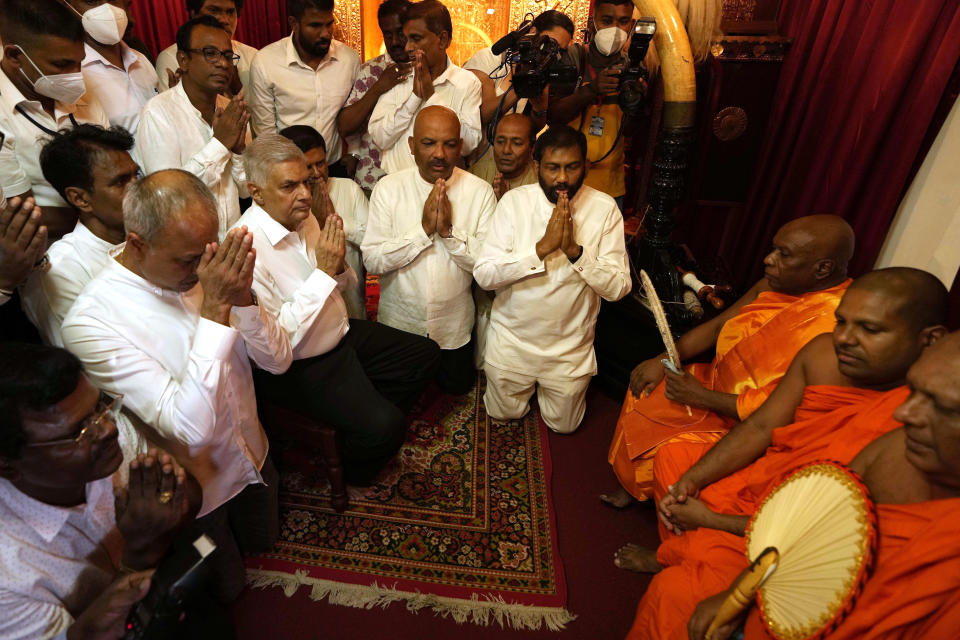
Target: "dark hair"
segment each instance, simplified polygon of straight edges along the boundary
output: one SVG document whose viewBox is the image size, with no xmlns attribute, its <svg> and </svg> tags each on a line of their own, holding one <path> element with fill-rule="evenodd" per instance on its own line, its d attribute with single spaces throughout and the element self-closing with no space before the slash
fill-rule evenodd
<svg viewBox="0 0 960 640">
<path fill-rule="evenodd" d="M 377 9 L 377 17 L 378 23 L 382 22 L 385 17 L 391 15 L 397 15 L 402 22 L 406 13 L 412 4 L 409 0 L 384 0 Z"/>
<path fill-rule="evenodd" d="M 452 40 L 453 30 L 451 17 L 448 8 L 437 0 L 422 0 L 418 2 L 412 3 L 403 18 L 404 23 L 414 20 L 420 19 L 424 20 L 427 29 L 433 33 L 439 36 L 442 31 L 446 31 Z"/>
<path fill-rule="evenodd" d="M 207 0 L 186 0 L 186 7 L 189 14 L 194 15 L 198 14 Z M 233 0 L 236 10 L 238 14 L 242 11 L 245 0 Z"/>
<path fill-rule="evenodd" d="M 129 132 L 121 127 L 107 129 L 97 125 L 83 123 L 74 127 L 60 130 L 44 146 L 40 154 L 40 164 L 44 177 L 66 201 L 65 189 L 69 187 L 75 187 L 93 192 L 93 164 L 97 156 L 104 151 L 130 151 L 134 145 L 134 138 Z"/>
<path fill-rule="evenodd" d="M 555 27 L 559 27 L 565 30 L 572 36 L 576 30 L 573 22 L 566 14 L 556 10 L 547 10 L 538 15 L 533 22 L 533 26 L 539 34 L 544 31 Z"/>
<path fill-rule="evenodd" d="M 567 125 L 549 127 L 544 133 L 540 135 L 535 144 L 533 154 L 534 159 L 539 162 L 547 149 L 566 148 L 578 147 L 583 158 L 586 158 L 587 148 L 587 143 L 585 135 L 581 132 Z"/>
<path fill-rule="evenodd" d="M 17 44 L 33 36 L 40 35 L 56 36 L 75 41 L 84 41 L 84 28 L 74 12 L 56 0 L 0 0 L 0 37 L 7 44 Z"/>
<path fill-rule="evenodd" d="M 287 0 L 287 10 L 288 16 L 299 20 L 305 14 L 306 10 L 311 9 L 325 12 L 334 10 L 334 0 Z"/>
<path fill-rule="evenodd" d="M 23 428 L 22 409 L 41 411 L 55 405 L 75 391 L 83 371 L 81 363 L 74 355 L 61 348 L 39 345 L 6 342 L 0 344 L 0 456 L 12 459 L 19 458 L 22 446 L 27 442 Z"/>
<path fill-rule="evenodd" d="M 323 136 L 312 127 L 307 125 L 296 125 L 285 128 L 279 132 L 280 135 L 290 140 L 304 153 L 316 148 L 321 148 L 326 154 L 326 144 Z"/>
<path fill-rule="evenodd" d="M 191 47 L 192 33 L 197 26 L 203 26 L 221 29 L 229 33 L 228 29 L 222 22 L 211 16 L 207 15 L 202 15 L 191 19 L 181 25 L 176 34 L 176 42 L 178 51 L 182 51 L 187 52 Z"/>
<path fill-rule="evenodd" d="M 616 6 L 620 6 L 629 5 L 633 6 L 632 0 L 595 0 L 594 7 L 594 11 L 597 5 L 598 6 L 602 4 L 608 4 Z"/>
</svg>

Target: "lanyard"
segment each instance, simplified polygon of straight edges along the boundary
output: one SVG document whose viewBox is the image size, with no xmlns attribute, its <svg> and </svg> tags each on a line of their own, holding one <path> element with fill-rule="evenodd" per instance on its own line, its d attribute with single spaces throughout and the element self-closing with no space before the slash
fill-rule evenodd
<svg viewBox="0 0 960 640">
<path fill-rule="evenodd" d="M 589 73 L 591 83 L 598 75 L 597 73 L 589 62 L 586 62 L 586 69 Z M 601 106 L 605 97 L 604 95 L 598 92 L 597 100 L 597 104 L 598 108 Z"/>
<path fill-rule="evenodd" d="M 36 127 L 48 135 L 55 136 L 56 132 L 49 129 L 38 122 L 33 118 L 18 104 L 14 109 L 18 112 Z M 74 127 L 80 126 L 75 118 L 73 113 L 69 113 L 69 118 Z"/>
</svg>

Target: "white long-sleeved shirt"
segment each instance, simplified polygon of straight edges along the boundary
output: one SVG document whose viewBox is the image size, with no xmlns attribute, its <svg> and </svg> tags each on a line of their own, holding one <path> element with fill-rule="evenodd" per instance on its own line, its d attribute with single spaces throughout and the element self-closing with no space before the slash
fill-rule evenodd
<svg viewBox="0 0 960 640">
<path fill-rule="evenodd" d="M 239 197 L 248 197 L 245 174 L 240 156 L 236 156 L 213 136 L 213 128 L 203 118 L 199 110 L 193 105 L 179 82 L 174 88 L 151 99 L 143 109 L 136 137 L 135 154 L 145 174 L 167 169 L 179 168 L 194 174 L 202 180 L 212 192 L 217 200 L 219 219 L 219 235 L 221 239 L 240 215 Z M 224 108 L 230 103 L 226 97 L 218 96 L 217 107 Z"/>
<path fill-rule="evenodd" d="M 43 503 L 19 491 L 7 479 L 0 479 L 0 614 L 0 636 L 6 640 L 63 638 L 74 621 L 112 581 L 122 556 L 124 543 L 115 521 L 113 482 L 108 477 L 86 484 L 86 503 L 71 507 L 61 507 Z"/>
<path fill-rule="evenodd" d="M 267 454 L 268 442 L 258 419 L 250 362 L 273 373 L 285 372 L 292 360 L 288 339 L 269 313 L 255 306 L 232 308 L 229 327 L 200 317 L 203 292 L 200 283 L 186 292 L 164 290 L 142 278 L 112 259 L 78 297 L 61 327 L 65 346 L 79 358 L 94 385 L 110 394 L 124 393 L 124 406 L 134 412 L 151 430 L 146 436 L 171 454 L 198 480 L 203 490 L 203 503 L 199 516 L 205 515 L 242 491 L 247 485 L 262 482 L 259 471 Z"/>
<path fill-rule="evenodd" d="M 165 91 L 170 88 L 169 82 L 168 69 L 175 72 L 179 69 L 179 64 L 176 58 L 177 46 L 175 42 L 157 55 L 155 68 L 158 78 L 160 91 Z M 232 39 L 232 49 L 234 53 L 240 56 L 237 66 L 237 71 L 241 84 L 248 95 L 250 88 L 250 69 L 253 59 L 258 51 L 256 48 Z"/>
<path fill-rule="evenodd" d="M 58 130 L 72 127 L 74 123 L 88 123 L 108 127 L 110 123 L 101 105 L 95 96 L 88 91 L 74 106 L 56 102 L 53 118 L 46 112 L 39 101 L 27 100 L 1 69 L 0 72 L 0 131 L 2 142 L 0 149 L 0 186 L 8 199 L 32 190 L 37 205 L 53 207 L 65 207 L 69 206 L 43 175 L 39 160 L 40 153 L 47 140 Z"/>
<path fill-rule="evenodd" d="M 346 261 L 356 274 L 357 282 L 354 286 L 341 290 L 350 318 L 366 319 L 366 297 L 365 270 L 362 260 L 360 248 L 366 229 L 368 217 L 368 200 L 362 189 L 354 181 L 343 178 L 330 177 L 327 182 L 331 200 L 337 213 L 342 219 L 347 243 L 346 252 Z"/>
<path fill-rule="evenodd" d="M 276 318 L 278 324 L 287 335 L 295 359 L 317 356 L 329 351 L 337 345 L 349 329 L 348 312 L 340 290 L 355 287 L 357 277 L 349 267 L 338 278 L 333 278 L 317 268 L 315 249 L 321 230 L 317 220 L 310 214 L 297 231 L 291 231 L 275 220 L 259 205 L 253 204 L 241 217 L 236 226 L 246 226 L 253 235 L 257 258 L 254 269 L 254 286 L 261 308 Z"/>
<path fill-rule="evenodd" d="M 474 271 L 478 284 L 486 290 L 496 290 L 487 337 L 486 362 L 498 368 L 527 375 L 561 378 L 596 374 L 596 363 L 593 345 L 595 326 L 601 298 L 612 301 L 620 299 L 630 291 L 631 282 L 625 245 L 622 215 L 611 197 L 584 185 L 580 188 L 571 202 L 575 240 L 584 248 L 581 257 L 573 264 L 559 248 L 541 260 L 537 257 L 536 244 L 542 237 L 555 206 L 546 197 L 538 183 L 511 189 L 500 200 Z"/>
<path fill-rule="evenodd" d="M 414 73 L 410 73 L 405 81 L 395 86 L 380 97 L 370 117 L 368 131 L 373 142 L 383 150 L 381 168 L 389 174 L 416 165 L 408 143 L 408 137 L 412 137 L 416 116 L 423 108 L 435 105 L 445 106 L 454 111 L 460 120 L 463 143 L 462 153 L 466 155 L 475 149 L 481 140 L 481 84 L 474 74 L 455 65 L 447 57 L 447 68 L 433 81 L 434 93 L 428 100 L 422 100 L 413 93 L 413 83 Z"/>
<path fill-rule="evenodd" d="M 360 56 L 348 46 L 337 40 L 331 40 L 329 51 L 315 70 L 301 60 L 290 35 L 261 49 L 254 59 L 251 69 L 251 86 L 248 97 L 254 130 L 257 134 L 274 133 L 293 125 L 309 125 L 321 133 L 326 144 L 328 163 L 337 162 L 341 155 L 341 139 L 336 120 L 339 112 L 349 96 L 355 76 L 360 66 Z"/>
<path fill-rule="evenodd" d="M 61 325 L 72 305 L 83 289 L 102 269 L 110 259 L 110 252 L 124 245 L 114 245 L 96 236 L 82 223 L 78 222 L 74 230 L 52 244 L 47 252 L 50 266 L 49 270 L 35 270 L 20 289 L 22 307 L 29 320 L 35 326 L 46 343 L 55 346 L 62 347 Z"/>
<path fill-rule="evenodd" d="M 491 186 L 481 179 L 456 167 L 446 183 L 452 212 L 452 238 L 443 238 L 436 233 L 426 236 L 422 224 L 423 207 L 434 185 L 422 178 L 417 167 L 384 176 L 377 184 L 371 196 L 368 226 L 361 248 L 365 265 L 369 272 L 381 275 L 378 320 L 384 324 L 433 339 L 444 349 L 456 349 L 469 342 L 474 321 L 474 306 L 471 292 L 472 272 L 496 205 L 496 199 Z"/>
<path fill-rule="evenodd" d="M 117 67 L 89 45 L 85 43 L 85 57 L 82 63 L 81 69 L 87 90 L 97 97 L 105 112 L 111 125 L 123 127 L 132 134 L 136 134 L 141 112 L 145 104 L 159 93 L 157 73 L 146 57 L 121 42 L 123 68 Z"/>
</svg>

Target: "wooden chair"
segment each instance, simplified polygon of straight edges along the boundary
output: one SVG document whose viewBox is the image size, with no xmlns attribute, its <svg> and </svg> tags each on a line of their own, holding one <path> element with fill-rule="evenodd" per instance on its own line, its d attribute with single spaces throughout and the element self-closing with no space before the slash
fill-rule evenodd
<svg viewBox="0 0 960 640">
<path fill-rule="evenodd" d="M 327 477 L 331 487 L 331 504 L 336 512 L 343 512 L 349 504 L 339 446 L 334 429 L 326 425 L 319 423 L 291 410 L 276 404 L 262 402 L 260 406 L 260 416 L 268 433 L 274 432 L 282 434 L 299 443 L 305 444 L 319 450 L 323 460 Z"/>
</svg>

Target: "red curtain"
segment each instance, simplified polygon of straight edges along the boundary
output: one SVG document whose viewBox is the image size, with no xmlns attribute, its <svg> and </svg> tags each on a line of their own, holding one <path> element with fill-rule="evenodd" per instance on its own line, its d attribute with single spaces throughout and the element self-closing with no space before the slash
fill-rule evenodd
<svg viewBox="0 0 960 640">
<path fill-rule="evenodd" d="M 795 39 L 784 66 L 754 185 L 743 216 L 728 219 L 719 250 L 730 265 L 734 281 L 746 286 L 763 275 L 759 258 L 767 252 L 774 233 L 787 220 L 813 213 L 835 213 L 844 217 L 856 230 L 857 248 L 850 273 L 857 275 L 872 268 L 900 200 L 908 185 L 933 116 L 960 55 L 960 4 L 954 0 L 783 0 L 780 18 L 780 32 Z"/>
<path fill-rule="evenodd" d="M 188 18 L 184 0 L 140 0 L 132 3 L 130 8 L 131 16 L 135 22 L 134 32 L 143 39 L 155 54 L 172 44 L 175 40 L 176 29 Z M 241 15 L 237 32 L 234 37 L 241 42 L 260 48 L 288 35 L 286 15 L 286 0 L 247 0 Z"/>
</svg>

